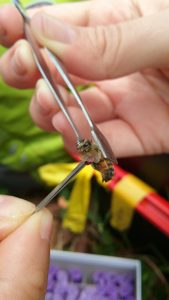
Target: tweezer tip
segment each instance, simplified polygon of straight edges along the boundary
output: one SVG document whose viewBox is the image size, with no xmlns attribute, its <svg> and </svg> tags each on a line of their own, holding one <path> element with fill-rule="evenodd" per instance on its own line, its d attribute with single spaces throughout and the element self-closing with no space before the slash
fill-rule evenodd
<svg viewBox="0 0 169 300">
<path fill-rule="evenodd" d="M 40 210 L 38 207 L 36 207 L 33 213 L 34 214 L 38 213 Z"/>
</svg>

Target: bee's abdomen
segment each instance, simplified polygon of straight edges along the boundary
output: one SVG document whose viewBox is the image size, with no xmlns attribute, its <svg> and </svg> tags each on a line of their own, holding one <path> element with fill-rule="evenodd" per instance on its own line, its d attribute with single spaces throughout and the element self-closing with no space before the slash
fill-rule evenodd
<svg viewBox="0 0 169 300">
<path fill-rule="evenodd" d="M 110 180 L 111 180 L 114 175 L 114 168 L 112 162 L 108 159 L 103 159 L 98 163 L 94 163 L 92 164 L 95 169 L 101 172 L 102 176 L 102 180 L 106 182 Z"/>
<path fill-rule="evenodd" d="M 114 175 L 114 170 L 113 166 L 110 167 L 109 165 L 109 168 L 103 171 L 102 174 L 102 180 L 106 182 L 110 180 L 111 180 Z"/>
</svg>

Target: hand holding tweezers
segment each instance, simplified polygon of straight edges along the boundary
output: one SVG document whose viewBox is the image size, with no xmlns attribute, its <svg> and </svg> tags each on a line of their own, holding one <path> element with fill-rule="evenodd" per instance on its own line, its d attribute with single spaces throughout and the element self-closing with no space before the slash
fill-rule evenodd
<svg viewBox="0 0 169 300">
<path fill-rule="evenodd" d="M 72 118 L 57 87 L 57 84 L 50 71 L 43 57 L 39 46 L 31 30 L 30 25 L 30 19 L 23 8 L 19 0 L 13 0 L 13 3 L 16 7 L 20 13 L 23 18 L 24 22 L 24 26 L 25 36 L 32 48 L 34 58 L 37 66 L 41 74 L 48 86 L 56 101 L 66 118 L 75 134 L 78 143 L 84 139 L 79 131 Z M 67 85 L 71 92 L 74 96 L 74 98 L 78 105 L 81 109 L 88 124 L 90 128 L 91 136 L 97 146 L 100 150 L 104 158 L 110 159 L 112 162 L 116 161 L 113 153 L 109 144 L 103 135 L 98 128 L 93 122 L 90 117 L 83 103 L 81 98 L 70 79 L 68 74 L 59 59 L 48 49 L 45 50 L 49 53 L 49 57 L 52 61 L 55 67 Z M 68 183 L 71 178 L 76 174 L 85 166 L 85 162 L 81 162 L 79 168 L 77 167 L 75 172 L 72 171 L 72 175 L 68 176 L 69 180 L 64 180 L 63 187 Z M 54 194 L 50 193 L 52 198 L 56 195 L 56 190 Z M 44 198 L 49 202 L 51 199 L 49 196 L 48 199 Z M 43 201 L 44 205 L 45 206 L 47 202 Z M 62 186 L 61 186 L 59 190 L 60 191 Z"/>
</svg>

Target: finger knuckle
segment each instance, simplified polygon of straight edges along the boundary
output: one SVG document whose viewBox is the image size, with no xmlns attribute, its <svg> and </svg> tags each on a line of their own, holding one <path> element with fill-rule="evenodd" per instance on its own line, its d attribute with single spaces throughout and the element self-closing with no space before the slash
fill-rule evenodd
<svg viewBox="0 0 169 300">
<path fill-rule="evenodd" d="M 95 49 L 94 54 L 95 55 L 94 59 L 95 59 L 100 63 L 102 70 L 102 74 L 104 74 L 105 78 L 109 79 L 113 77 L 116 73 L 120 64 L 121 50 L 123 38 L 122 31 L 120 26 L 116 25 L 115 26 L 111 25 L 111 26 L 104 27 L 106 26 L 99 26 L 95 28 L 95 38 L 91 40 L 91 44 L 95 43 L 95 45 L 93 45 L 93 49 Z"/>
</svg>

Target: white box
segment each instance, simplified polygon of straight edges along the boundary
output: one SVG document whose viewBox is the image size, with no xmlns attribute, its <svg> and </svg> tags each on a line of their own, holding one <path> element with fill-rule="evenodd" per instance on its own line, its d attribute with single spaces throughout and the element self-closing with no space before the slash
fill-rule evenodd
<svg viewBox="0 0 169 300">
<path fill-rule="evenodd" d="M 92 273 L 95 271 L 109 271 L 126 272 L 128 271 L 133 272 L 135 279 L 136 286 L 135 287 L 135 294 L 136 300 L 142 300 L 141 293 L 141 264 L 139 260 L 122 258 L 120 257 L 114 257 L 99 255 L 88 254 L 71 252 L 64 251 L 60 251 L 52 250 L 51 253 L 51 263 L 61 267 L 65 269 L 72 267 L 79 267 L 82 271 L 84 275 L 84 279 L 91 278 Z"/>
</svg>

